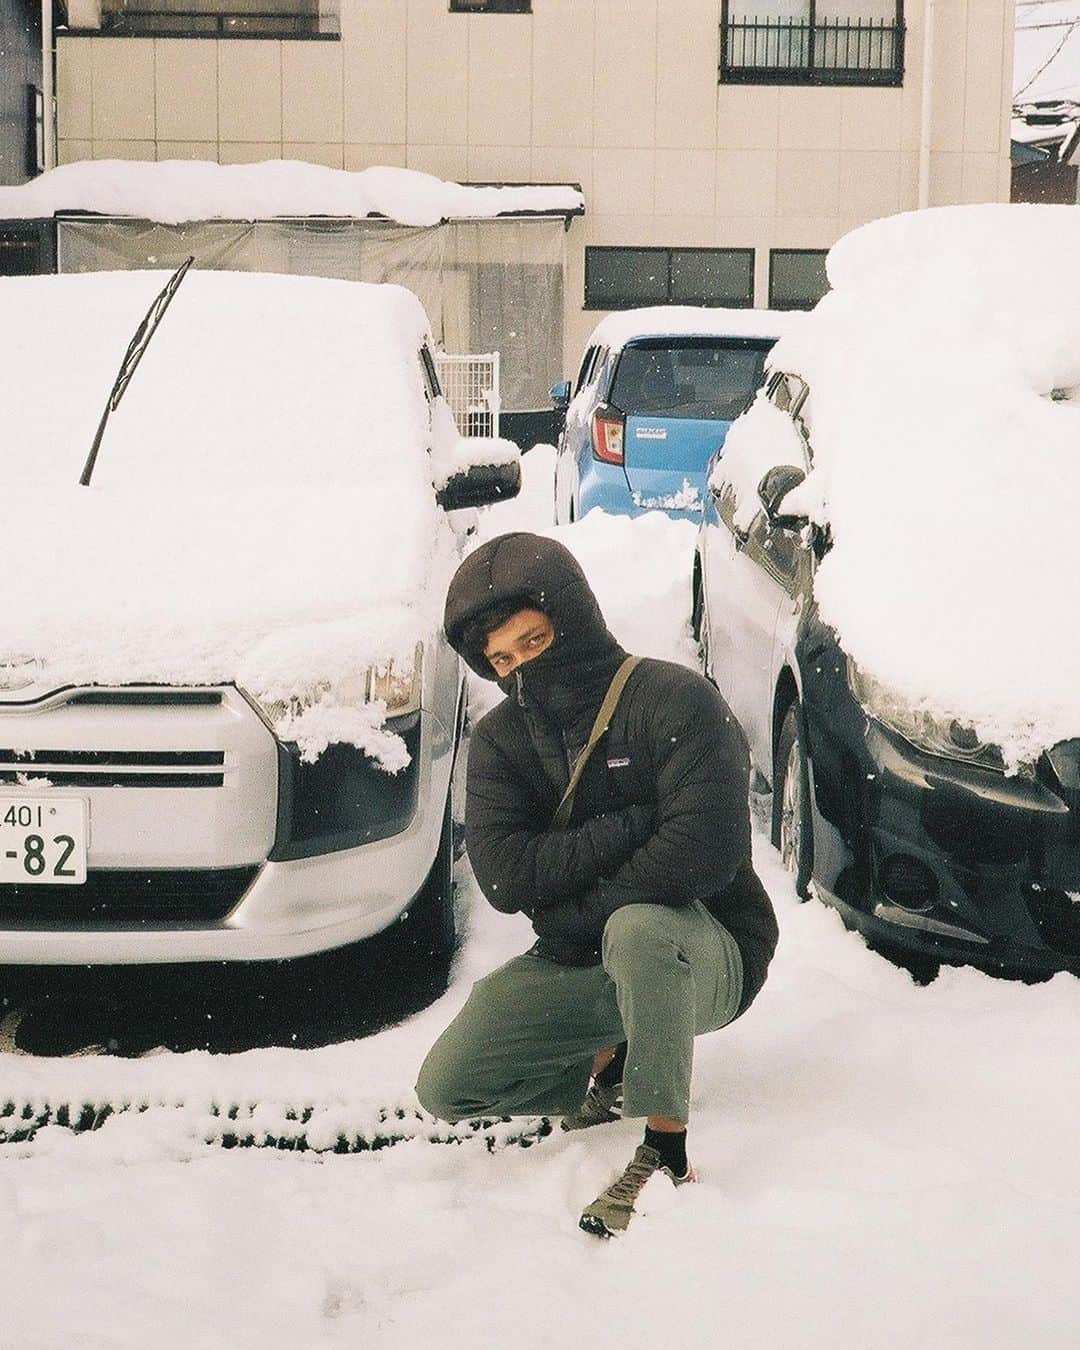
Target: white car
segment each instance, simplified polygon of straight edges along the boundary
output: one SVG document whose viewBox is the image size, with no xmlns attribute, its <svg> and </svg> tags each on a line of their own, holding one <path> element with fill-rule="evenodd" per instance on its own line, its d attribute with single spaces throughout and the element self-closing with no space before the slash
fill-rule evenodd
<svg viewBox="0 0 1080 1350">
<path fill-rule="evenodd" d="M 452 939 L 450 779 L 464 712 L 462 668 L 440 633 L 441 605 L 473 507 L 515 494 L 521 476 L 516 449 L 503 442 L 460 442 L 436 375 L 425 313 L 405 289 L 312 278 L 193 271 L 162 291 L 163 275 L 143 272 L 0 280 L 0 491 L 4 496 L 6 577 L 0 611 L 0 962 L 28 964 L 177 962 L 285 958 L 331 949 L 375 934 L 408 915 L 403 930 L 434 946 Z"/>
</svg>

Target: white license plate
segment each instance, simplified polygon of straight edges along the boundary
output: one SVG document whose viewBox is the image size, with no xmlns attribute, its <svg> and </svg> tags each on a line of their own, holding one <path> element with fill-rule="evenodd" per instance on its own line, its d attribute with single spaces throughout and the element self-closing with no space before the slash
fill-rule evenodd
<svg viewBox="0 0 1080 1350">
<path fill-rule="evenodd" d="M 84 798 L 66 797 L 35 798 L 0 794 L 0 884 L 85 884 L 87 875 L 88 804 Z"/>
</svg>

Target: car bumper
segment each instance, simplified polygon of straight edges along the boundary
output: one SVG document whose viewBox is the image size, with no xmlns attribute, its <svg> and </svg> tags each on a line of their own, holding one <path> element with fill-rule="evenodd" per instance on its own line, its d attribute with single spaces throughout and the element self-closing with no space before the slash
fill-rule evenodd
<svg viewBox="0 0 1080 1350">
<path fill-rule="evenodd" d="M 687 519 L 700 522 L 702 509 L 700 499 L 683 493 L 685 476 L 680 475 L 676 480 L 669 474 L 639 476 L 643 479 L 638 491 L 631 491 L 624 468 L 592 460 L 580 479 L 577 508 L 578 519 L 596 507 L 609 513 L 635 517 L 660 511 L 676 519 Z M 671 505 L 675 500 L 681 501 L 683 495 L 689 503 L 686 507 Z"/>
<path fill-rule="evenodd" d="M 393 923 L 422 889 L 439 847 L 454 753 L 454 721 L 422 713 L 410 742 L 409 791 L 396 782 L 394 808 L 364 828 L 361 799 L 351 831 L 334 803 L 304 802 L 302 771 L 286 772 L 282 750 L 262 720 L 235 689 L 226 689 L 218 706 L 141 719 L 129 706 L 87 718 L 62 705 L 36 720 L 35 738 L 90 747 L 159 741 L 170 746 L 222 747 L 224 769 L 213 786 L 133 785 L 81 785 L 4 785 L 0 791 L 25 795 L 79 792 L 88 802 L 90 829 L 86 885 L 0 886 L 0 964 L 122 964 L 279 959 L 323 951 L 371 936 Z M 326 832 L 320 840 L 311 821 L 326 820 Z M 20 723 L 7 718 L 8 739 Z"/>
<path fill-rule="evenodd" d="M 1048 761 L 1040 764 L 1033 779 L 1010 776 L 926 755 L 873 721 L 866 721 L 857 775 L 849 764 L 847 779 L 861 784 L 849 806 L 845 845 L 830 843 L 837 836 L 828 821 L 815 822 L 815 887 L 869 938 L 942 960 L 966 963 L 1001 972 L 1038 975 L 1080 970 L 1080 747 L 1059 755 L 1060 776 Z M 817 803 L 822 763 L 815 764 Z"/>
</svg>

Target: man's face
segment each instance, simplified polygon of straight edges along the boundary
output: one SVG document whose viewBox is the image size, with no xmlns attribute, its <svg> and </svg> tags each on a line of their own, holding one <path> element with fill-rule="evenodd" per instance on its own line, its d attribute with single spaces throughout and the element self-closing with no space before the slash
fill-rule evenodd
<svg viewBox="0 0 1080 1350">
<path fill-rule="evenodd" d="M 489 634 L 484 647 L 484 654 L 499 677 L 505 677 L 521 665 L 536 657 L 551 645 L 555 637 L 553 625 L 547 615 L 537 609 L 525 608 L 516 613 Z"/>
</svg>

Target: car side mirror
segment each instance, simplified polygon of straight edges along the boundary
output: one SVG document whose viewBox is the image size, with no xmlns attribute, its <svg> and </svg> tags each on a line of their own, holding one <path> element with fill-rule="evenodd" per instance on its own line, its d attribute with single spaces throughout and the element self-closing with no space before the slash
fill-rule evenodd
<svg viewBox="0 0 1080 1350">
<path fill-rule="evenodd" d="M 806 515 L 788 514 L 781 512 L 782 502 L 791 491 L 805 480 L 805 471 L 793 465 L 777 465 L 767 471 L 760 481 L 758 487 L 758 496 L 770 525 L 775 527 L 798 529 L 805 525 L 808 519 Z"/>
<path fill-rule="evenodd" d="M 444 510 L 452 511 L 490 505 L 517 496 L 521 486 L 520 451 L 516 445 L 504 439 L 486 438 L 461 438 L 458 442 L 453 461 L 441 484 L 436 485 L 436 501 Z"/>
<path fill-rule="evenodd" d="M 569 381 L 564 380 L 553 385 L 548 392 L 555 409 L 565 411 L 569 404 L 571 395 L 571 386 Z"/>
</svg>

